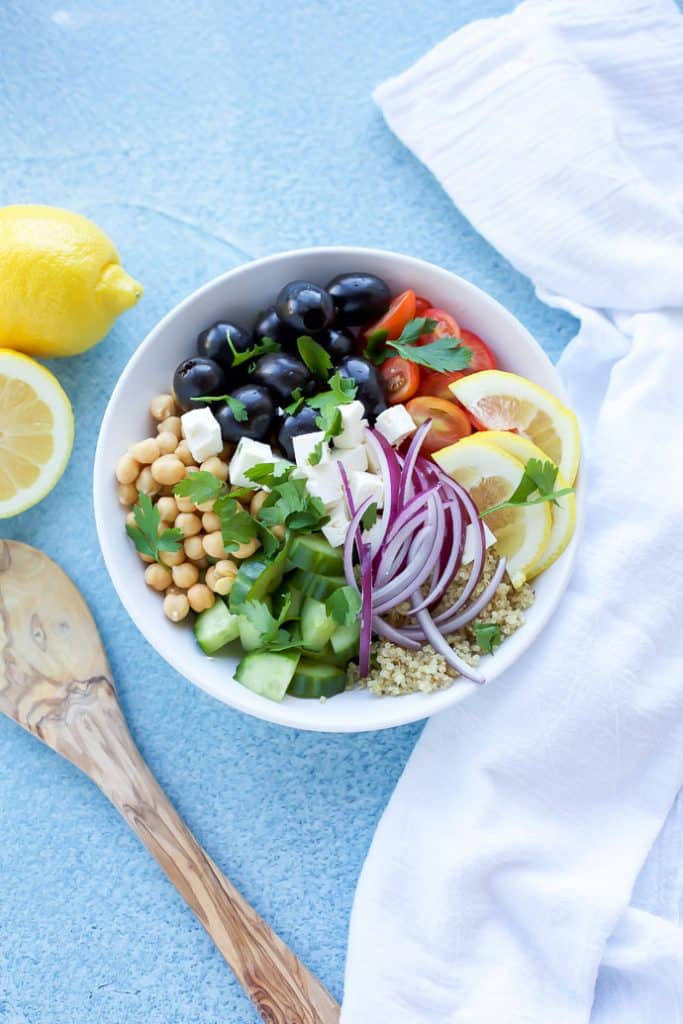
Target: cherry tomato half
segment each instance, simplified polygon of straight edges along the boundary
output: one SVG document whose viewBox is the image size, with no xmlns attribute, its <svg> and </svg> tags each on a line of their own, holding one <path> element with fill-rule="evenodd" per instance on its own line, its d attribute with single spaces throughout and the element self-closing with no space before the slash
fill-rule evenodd
<svg viewBox="0 0 683 1024">
<path fill-rule="evenodd" d="M 417 365 L 399 356 L 394 356 L 386 360 L 379 368 L 379 372 L 385 392 L 387 403 L 391 405 L 404 402 L 411 398 L 417 392 L 420 381 L 420 372 Z"/>
<path fill-rule="evenodd" d="M 419 396 L 408 402 L 406 407 L 414 421 L 419 425 L 428 418 L 432 418 L 432 424 L 423 444 L 422 450 L 427 454 L 431 454 L 443 447 L 451 444 L 468 435 L 472 432 L 472 427 L 468 417 L 462 408 L 453 401 L 448 401 L 441 398 L 429 396 Z"/>
<path fill-rule="evenodd" d="M 441 309 L 434 307 L 429 307 L 423 315 L 428 318 L 437 321 L 437 325 L 431 333 L 422 335 L 417 343 L 420 346 L 429 344 L 438 338 L 443 337 L 460 337 L 461 331 L 458 323 L 452 316 Z"/>
<path fill-rule="evenodd" d="M 471 373 L 486 370 L 495 369 L 497 365 L 495 357 L 489 348 L 479 336 L 472 332 L 463 328 L 460 332 L 463 346 L 470 348 L 472 352 L 472 358 L 469 368 L 464 372 Z"/>
<path fill-rule="evenodd" d="M 430 308 L 432 303 L 427 299 L 421 296 L 416 296 L 416 308 L 415 315 L 418 317 L 425 316 Z"/>
<path fill-rule="evenodd" d="M 379 330 L 387 330 L 390 341 L 398 338 L 406 324 L 415 317 L 416 299 L 415 293 L 411 288 L 394 297 L 386 314 L 375 323 L 367 327 L 364 332 L 365 338 Z"/>
<path fill-rule="evenodd" d="M 449 384 L 459 379 L 469 371 L 461 371 L 441 372 L 434 370 L 430 370 L 423 367 L 421 370 L 421 378 L 418 390 L 420 395 L 437 397 L 444 400 L 453 401 L 453 396 L 449 388 Z"/>
</svg>

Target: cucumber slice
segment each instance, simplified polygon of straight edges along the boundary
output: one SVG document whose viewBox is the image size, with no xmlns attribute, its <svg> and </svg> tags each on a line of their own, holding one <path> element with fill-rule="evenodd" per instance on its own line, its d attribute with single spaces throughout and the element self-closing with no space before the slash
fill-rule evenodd
<svg viewBox="0 0 683 1024">
<path fill-rule="evenodd" d="M 342 552 L 340 548 L 332 548 L 321 534 L 297 534 L 292 537 L 289 552 L 289 562 L 291 566 L 311 572 L 326 576 L 340 576 L 343 572 Z"/>
<path fill-rule="evenodd" d="M 323 697 L 330 697 L 343 691 L 346 686 L 346 673 L 343 668 L 320 661 L 302 658 L 297 667 L 289 686 L 288 693 L 296 697 L 310 699 L 319 699 Z"/>
<path fill-rule="evenodd" d="M 238 613 L 240 605 L 244 603 L 250 590 L 258 578 L 268 567 L 269 563 L 261 555 L 243 561 L 239 568 L 229 595 L 229 607 L 231 611 Z"/>
<path fill-rule="evenodd" d="M 255 579 L 247 593 L 246 600 L 263 600 L 269 594 L 278 587 L 282 580 L 288 558 L 288 544 L 285 544 L 272 561 L 268 563 Z"/>
<path fill-rule="evenodd" d="M 357 658 L 359 653 L 360 631 L 360 622 L 355 622 L 348 626 L 338 626 L 334 633 L 330 636 L 330 643 L 333 650 L 338 657 L 343 658 L 347 661 Z"/>
<path fill-rule="evenodd" d="M 287 651 L 275 653 L 256 651 L 244 656 L 238 665 L 235 674 L 236 680 L 255 693 L 275 701 L 282 701 L 292 680 L 301 655 L 296 651 Z"/>
<path fill-rule="evenodd" d="M 338 624 L 328 615 L 324 604 L 311 597 L 305 597 L 301 613 L 301 629 L 303 645 L 314 650 L 320 650 L 325 647 L 334 632 L 338 628 Z"/>
<path fill-rule="evenodd" d="M 310 596 L 318 600 L 323 600 L 336 590 L 345 585 L 346 581 L 345 576 L 322 576 L 299 569 L 292 574 L 292 585 L 305 595 Z"/>
<path fill-rule="evenodd" d="M 217 599 L 212 607 L 200 613 L 195 622 L 194 631 L 197 642 L 205 654 L 212 654 L 236 638 L 239 634 L 239 617 L 229 611 L 223 600 Z"/>
</svg>

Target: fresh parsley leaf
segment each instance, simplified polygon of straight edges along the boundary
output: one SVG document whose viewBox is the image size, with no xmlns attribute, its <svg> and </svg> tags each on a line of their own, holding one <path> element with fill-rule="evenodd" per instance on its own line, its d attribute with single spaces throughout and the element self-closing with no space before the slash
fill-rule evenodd
<svg viewBox="0 0 683 1024">
<path fill-rule="evenodd" d="M 306 400 L 306 404 L 312 408 L 322 410 L 328 406 L 337 406 L 350 403 L 354 400 L 357 392 L 357 385 L 353 379 L 345 377 L 336 371 L 328 381 L 328 390 L 315 395 Z"/>
<path fill-rule="evenodd" d="M 378 516 L 377 513 L 377 503 L 372 502 L 365 511 L 361 519 L 362 529 L 367 530 L 371 529 L 377 521 Z"/>
<path fill-rule="evenodd" d="M 503 638 L 500 627 L 497 623 L 489 623 L 476 621 L 472 623 L 472 628 L 477 643 L 482 652 L 490 654 L 494 654 L 494 648 L 502 643 Z"/>
<path fill-rule="evenodd" d="M 305 398 L 302 393 L 301 387 L 297 387 L 292 390 L 291 396 L 292 400 L 291 403 L 284 407 L 284 412 L 290 415 L 295 415 L 305 402 Z"/>
<path fill-rule="evenodd" d="M 227 551 L 237 550 L 241 545 L 249 542 L 255 538 L 260 540 L 259 531 L 259 525 L 252 517 L 234 498 L 225 495 L 215 500 L 214 511 L 219 518 L 221 525 L 221 530 L 224 546 Z"/>
<path fill-rule="evenodd" d="M 320 430 L 324 431 L 325 435 L 325 441 L 329 441 L 334 437 L 338 436 L 342 431 L 343 424 L 340 409 L 335 405 L 326 405 L 320 410 L 320 414 L 316 418 L 316 424 Z"/>
<path fill-rule="evenodd" d="M 524 473 L 518 486 L 509 499 L 488 508 L 479 514 L 481 518 L 504 508 L 530 506 L 550 501 L 557 505 L 557 499 L 574 492 L 574 487 L 563 488 L 557 491 L 553 490 L 558 472 L 557 467 L 549 460 L 542 462 L 538 459 L 529 459 L 525 466 Z"/>
<path fill-rule="evenodd" d="M 325 443 L 322 439 L 315 444 L 308 457 L 308 464 L 314 466 L 318 465 L 322 461 L 323 447 Z"/>
<path fill-rule="evenodd" d="M 251 348 L 243 352 L 238 352 L 235 348 L 233 343 L 228 333 L 227 342 L 233 356 L 232 368 L 236 368 L 246 362 L 252 361 L 264 354 L 281 351 L 280 345 L 272 338 L 265 336 Z"/>
<path fill-rule="evenodd" d="M 249 487 L 231 487 L 226 496 L 237 500 L 241 502 L 247 499 L 251 499 L 254 494 L 254 489 Z"/>
<path fill-rule="evenodd" d="M 198 505 L 218 498 L 224 492 L 224 482 L 208 471 L 197 470 L 191 472 L 182 480 L 174 486 L 173 490 L 175 495 L 189 498 Z"/>
<path fill-rule="evenodd" d="M 325 603 L 327 614 L 341 626 L 350 626 L 357 620 L 361 609 L 361 596 L 355 588 L 347 585 L 340 588 L 333 592 Z"/>
<path fill-rule="evenodd" d="M 294 467 L 283 461 L 277 462 L 256 464 L 245 471 L 245 476 L 250 480 L 258 484 L 262 487 L 272 487 L 288 479 L 292 474 Z"/>
<path fill-rule="evenodd" d="M 209 403 L 218 402 L 225 402 L 233 413 L 234 417 L 237 422 L 242 422 L 248 420 L 248 415 L 246 407 L 243 402 L 228 394 L 216 396 L 207 395 L 193 398 L 192 401 Z"/>
<path fill-rule="evenodd" d="M 438 320 L 426 317 L 416 317 L 406 323 L 399 337 L 398 341 L 408 344 L 415 344 L 423 334 L 428 335 L 434 331 L 438 324 Z M 392 342 L 387 343 L 392 344 Z"/>
<path fill-rule="evenodd" d="M 281 626 L 286 617 L 290 602 L 285 600 L 284 605 L 277 618 L 273 616 L 265 602 L 254 600 L 243 602 L 240 608 L 240 614 L 244 615 L 255 628 L 259 635 L 261 650 L 280 651 L 293 647 L 300 646 L 300 640 L 294 640 L 289 632 Z"/>
<path fill-rule="evenodd" d="M 390 354 L 386 348 L 386 343 L 388 336 L 388 331 L 384 329 L 379 329 L 368 336 L 364 353 L 365 358 L 374 363 L 380 364 L 386 360 Z"/>
<path fill-rule="evenodd" d="M 430 334 L 436 327 L 439 321 L 425 317 L 416 317 L 406 323 L 398 339 L 389 340 L 385 330 L 376 331 L 368 338 L 364 356 L 377 365 L 396 354 L 411 362 L 439 372 L 452 372 L 466 369 L 471 365 L 472 351 L 457 337 L 440 337 L 426 345 L 421 346 L 417 344 L 422 336 Z"/>
<path fill-rule="evenodd" d="M 160 516 L 149 495 L 141 492 L 138 503 L 133 508 L 136 526 L 126 525 L 126 532 L 133 541 L 138 551 L 158 561 L 160 552 L 175 552 L 179 550 L 183 539 L 182 530 L 175 528 L 170 528 L 165 530 L 159 535 Z"/>
<path fill-rule="evenodd" d="M 333 364 L 329 354 L 321 345 L 308 335 L 302 335 L 297 340 L 297 346 L 301 359 L 310 371 L 316 376 L 325 381 L 328 379 Z"/>
<path fill-rule="evenodd" d="M 289 479 L 274 486 L 259 511 L 259 520 L 267 526 L 282 524 L 291 532 L 318 530 L 329 521 L 324 505 L 320 499 L 311 496 L 307 491 L 304 479 Z"/>
</svg>

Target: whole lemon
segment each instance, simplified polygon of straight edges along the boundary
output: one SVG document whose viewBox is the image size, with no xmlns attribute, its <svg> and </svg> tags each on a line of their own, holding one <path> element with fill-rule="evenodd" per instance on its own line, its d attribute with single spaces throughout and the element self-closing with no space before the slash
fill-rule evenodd
<svg viewBox="0 0 683 1024">
<path fill-rule="evenodd" d="M 135 304 L 143 293 L 142 286 L 128 275 L 121 266 L 116 249 L 108 236 L 89 219 L 67 210 L 42 205 L 13 205 L 0 208 L 0 345 L 43 357 L 70 356 L 87 350 L 107 334 L 118 315 Z"/>
</svg>

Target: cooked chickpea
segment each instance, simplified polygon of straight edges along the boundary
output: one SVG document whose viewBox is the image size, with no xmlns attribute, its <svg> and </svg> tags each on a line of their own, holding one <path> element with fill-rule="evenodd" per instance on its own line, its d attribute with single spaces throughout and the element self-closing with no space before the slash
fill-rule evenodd
<svg viewBox="0 0 683 1024">
<path fill-rule="evenodd" d="M 270 527 L 271 532 L 279 539 L 283 540 L 285 536 L 285 526 L 282 524 L 276 524 Z"/>
<path fill-rule="evenodd" d="M 155 396 L 150 403 L 150 412 L 154 420 L 163 421 L 170 417 L 174 417 L 177 409 L 174 397 L 170 394 L 162 394 Z"/>
<path fill-rule="evenodd" d="M 185 440 L 181 440 L 178 445 L 174 453 L 178 459 L 182 461 L 185 466 L 196 466 L 195 461 Z"/>
<path fill-rule="evenodd" d="M 162 433 L 169 432 L 174 434 L 178 441 L 180 441 L 182 434 L 182 426 L 180 416 L 172 415 L 158 423 L 157 427 L 158 433 Z"/>
<path fill-rule="evenodd" d="M 225 552 L 221 530 L 206 534 L 203 538 L 203 545 L 205 553 L 210 557 L 221 559 L 225 557 Z"/>
<path fill-rule="evenodd" d="M 182 513 L 189 513 L 194 512 L 195 507 L 194 504 L 190 498 L 176 495 L 175 499 L 178 511 Z"/>
<path fill-rule="evenodd" d="M 135 512 L 131 511 L 127 513 L 125 521 L 127 525 L 133 526 L 137 525 L 134 513 Z"/>
<path fill-rule="evenodd" d="M 237 550 L 230 552 L 231 557 L 239 560 L 249 558 L 260 546 L 260 541 L 256 538 L 252 538 L 251 540 L 240 544 Z"/>
<path fill-rule="evenodd" d="M 259 490 L 252 497 L 249 504 L 249 511 L 252 516 L 256 516 L 263 505 L 269 493 L 264 490 Z"/>
<path fill-rule="evenodd" d="M 157 440 L 161 454 L 173 454 L 178 446 L 178 440 L 173 432 L 167 431 L 158 433 Z"/>
<path fill-rule="evenodd" d="M 166 616 L 173 622 L 178 622 L 184 619 L 189 612 L 190 608 L 189 601 L 185 593 L 173 592 L 168 591 L 163 602 L 163 609 Z"/>
<path fill-rule="evenodd" d="M 183 533 L 184 538 L 190 537 L 200 532 L 202 528 L 200 517 L 193 513 L 181 513 L 176 517 L 174 525 Z"/>
<path fill-rule="evenodd" d="M 196 566 L 189 562 L 184 562 L 179 565 L 173 567 L 171 571 L 174 585 L 181 589 L 187 590 L 197 582 L 199 578 L 199 571 Z"/>
<path fill-rule="evenodd" d="M 205 582 L 214 592 L 226 597 L 232 589 L 238 569 L 236 564 L 228 559 L 221 559 L 213 566 L 206 570 Z"/>
<path fill-rule="evenodd" d="M 228 464 L 216 456 L 211 456 L 201 464 L 200 469 L 210 473 L 223 481 L 227 481 L 228 471 Z"/>
<path fill-rule="evenodd" d="M 160 562 L 169 567 L 177 566 L 184 562 L 186 557 L 183 548 L 178 549 L 180 550 L 169 552 L 161 552 L 159 556 Z"/>
<path fill-rule="evenodd" d="M 202 525 L 205 531 L 208 533 L 214 532 L 221 529 L 221 522 L 217 514 L 212 511 L 205 511 L 202 517 Z"/>
<path fill-rule="evenodd" d="M 139 551 L 137 553 L 140 559 L 147 564 L 152 564 L 156 560 L 150 556 Z"/>
<path fill-rule="evenodd" d="M 202 513 L 207 512 L 212 512 L 214 504 L 213 498 L 212 500 L 198 504 L 196 505 L 196 509 Z"/>
<path fill-rule="evenodd" d="M 179 511 L 175 498 L 171 496 L 163 496 L 157 500 L 156 507 L 162 521 L 166 523 L 173 523 Z"/>
<path fill-rule="evenodd" d="M 156 495 L 159 491 L 161 485 L 154 479 L 149 466 L 145 466 L 140 473 L 134 485 L 140 493 L 145 493 L 151 496 Z"/>
<path fill-rule="evenodd" d="M 173 454 L 166 454 L 161 456 L 152 463 L 151 470 L 152 475 L 158 483 L 166 485 L 173 485 L 181 481 L 185 474 L 185 468 L 182 462 Z"/>
<path fill-rule="evenodd" d="M 201 534 L 196 534 L 186 538 L 183 545 L 185 553 L 188 559 L 194 562 L 198 562 L 204 558 L 205 554 Z"/>
<path fill-rule="evenodd" d="M 187 595 L 192 610 L 199 613 L 213 606 L 215 599 L 214 595 L 207 585 L 200 583 L 196 583 L 188 590 Z"/>
<path fill-rule="evenodd" d="M 155 562 L 147 567 L 144 573 L 145 582 L 153 589 L 161 592 L 164 591 L 171 585 L 172 579 L 171 573 L 168 568 Z"/>
<path fill-rule="evenodd" d="M 156 438 L 147 438 L 134 444 L 129 447 L 129 454 L 139 463 L 145 465 L 151 464 L 159 457 L 160 453 L 159 445 Z"/>
<path fill-rule="evenodd" d="M 139 474 L 141 467 L 139 463 L 128 453 L 121 456 L 117 464 L 115 473 L 117 481 L 122 484 L 132 484 Z"/>
<path fill-rule="evenodd" d="M 210 565 L 207 569 L 205 575 L 205 584 L 213 591 L 217 590 L 216 589 L 215 585 L 219 578 L 216 572 L 215 565 Z"/>
<path fill-rule="evenodd" d="M 118 494 L 119 502 L 126 507 L 134 504 L 138 501 L 138 490 L 134 484 L 130 483 L 131 484 L 119 484 L 118 489 Z"/>
</svg>

